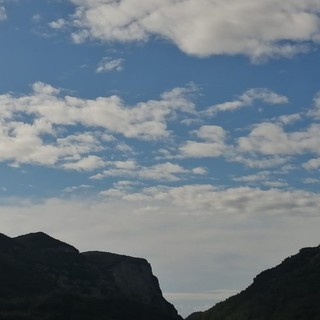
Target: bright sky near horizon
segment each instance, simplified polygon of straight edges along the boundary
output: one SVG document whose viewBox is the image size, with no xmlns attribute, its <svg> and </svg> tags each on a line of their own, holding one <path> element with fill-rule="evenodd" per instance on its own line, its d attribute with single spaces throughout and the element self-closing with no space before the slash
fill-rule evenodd
<svg viewBox="0 0 320 320">
<path fill-rule="evenodd" d="M 216 302 L 248 286 L 257 273 L 278 263 L 304 246 L 319 245 L 320 209 L 319 187 L 320 183 L 320 0 L 75 0 L 0 0 L 0 171 L 0 231 L 11 236 L 40 230 L 69 243 L 83 251 L 96 249 L 144 257 L 149 260 L 166 296 L 183 315 L 210 307 Z"/>
</svg>

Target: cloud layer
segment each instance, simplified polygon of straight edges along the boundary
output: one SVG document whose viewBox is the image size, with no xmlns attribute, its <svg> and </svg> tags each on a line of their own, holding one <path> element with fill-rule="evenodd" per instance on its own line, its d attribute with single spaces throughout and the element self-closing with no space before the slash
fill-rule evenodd
<svg viewBox="0 0 320 320">
<path fill-rule="evenodd" d="M 38 82 L 33 84 L 33 92 L 29 95 L 17 97 L 10 94 L 0 95 L 1 114 L 0 127 L 0 161 L 11 161 L 16 164 L 23 163 L 34 163 L 44 165 L 53 165 L 62 160 L 76 162 L 72 164 L 64 163 L 63 167 L 67 169 L 84 169 L 100 167 L 103 163 L 97 156 L 90 154 L 104 150 L 104 145 L 115 140 L 112 134 L 124 137 L 145 140 L 155 140 L 168 137 L 170 133 L 167 127 L 167 121 L 178 112 L 194 113 L 194 104 L 187 96 L 195 89 L 189 88 L 176 88 L 169 92 L 163 93 L 160 100 L 153 100 L 139 103 L 134 106 L 127 106 L 119 96 L 99 97 L 94 100 L 83 99 L 70 96 L 60 96 L 60 90 L 44 83 Z M 117 141 L 116 150 L 126 152 L 130 151 L 130 147 Z"/>
<path fill-rule="evenodd" d="M 82 251 L 91 250 L 109 251 L 147 258 L 152 265 L 154 272 L 159 278 L 161 287 L 166 293 L 175 293 L 167 296 L 175 302 L 184 298 L 190 300 L 185 304 L 199 307 L 203 310 L 209 292 L 224 289 L 235 291 L 241 290 L 250 284 L 257 273 L 278 263 L 287 256 L 295 253 L 303 246 L 317 245 L 319 238 L 319 213 L 320 205 L 318 195 L 306 192 L 264 192 L 254 189 L 217 191 L 207 186 L 186 186 L 180 189 L 159 190 L 162 200 L 146 202 L 116 200 L 96 201 L 89 201 L 85 199 L 48 199 L 44 202 L 34 204 L 13 199 L 10 205 L 1 204 L 1 231 L 12 236 L 38 230 L 44 231 L 77 247 Z M 191 212 L 188 205 L 193 201 L 198 209 Z M 177 305 L 186 312 L 186 306 Z M 154 189 L 153 197 L 157 197 Z M 199 301 L 192 302 L 192 298 Z"/>
<path fill-rule="evenodd" d="M 318 212 L 320 204 L 318 194 L 299 190 L 291 191 L 281 191 L 277 189 L 264 190 L 248 187 L 243 187 L 223 189 L 219 189 L 212 185 L 207 184 L 195 185 L 176 187 L 157 186 L 143 189 L 139 192 L 117 185 L 112 189 L 100 193 L 112 199 L 121 199 L 122 201 L 137 202 L 144 201 L 144 205 L 156 208 L 160 205 L 166 207 L 162 203 L 180 207 L 184 213 L 211 215 L 227 215 L 240 214 L 246 216 L 261 214 L 266 215 L 295 215 L 318 216 Z"/>
<path fill-rule="evenodd" d="M 25 163 L 59 167 L 66 170 L 86 171 L 101 170 L 92 175 L 92 179 L 103 179 L 109 177 L 119 177 L 129 179 L 180 181 L 189 177 L 204 176 L 208 171 L 205 165 L 196 163 L 187 165 L 180 163 L 187 159 L 220 158 L 230 162 L 238 162 L 250 168 L 263 168 L 283 166 L 300 157 L 299 169 L 315 170 L 319 168 L 320 126 L 318 122 L 318 96 L 316 96 L 314 105 L 306 112 L 286 114 L 256 123 L 248 123 L 248 127 L 227 129 L 214 123 L 216 113 L 235 113 L 247 106 L 253 107 L 257 102 L 263 106 L 289 104 L 288 98 L 265 88 L 255 88 L 247 90 L 236 99 L 200 109 L 194 102 L 194 95 L 198 90 L 195 85 L 174 88 L 162 94 L 159 99 L 140 102 L 132 106 L 127 104 L 117 95 L 88 99 L 65 95 L 63 90 L 41 82 L 35 82 L 32 87 L 32 92 L 27 95 L 16 96 L 11 93 L 0 95 L 0 116 L 0 160 L 8 162 L 14 167 Z M 183 135 L 179 133 L 186 119 L 193 121 L 193 129 Z M 277 179 L 276 181 L 264 181 L 265 186 L 286 186 L 286 181 Z M 133 141 L 141 141 L 150 148 L 137 150 L 133 146 Z M 120 155 L 115 159 L 107 155 L 107 149 Z M 305 125 L 296 128 L 292 125 L 303 120 Z M 148 163 L 139 163 L 149 157 Z M 156 142 L 159 148 L 153 148 Z"/>
<path fill-rule="evenodd" d="M 272 57 L 290 57 L 298 53 L 309 51 L 311 44 L 319 45 L 320 39 L 320 3 L 316 0 L 289 0 L 280 2 L 276 0 L 238 0 L 236 4 L 233 0 L 175 0 L 154 1 L 146 0 L 101 0 L 97 1 L 87 0 L 69 0 L 77 7 L 70 23 L 76 28 L 72 35 L 74 41 L 79 43 L 89 38 L 105 41 L 118 41 L 122 42 L 145 41 L 153 35 L 162 37 L 171 41 L 185 53 L 201 57 L 219 54 L 243 54 L 248 56 L 254 61 Z"/>
</svg>

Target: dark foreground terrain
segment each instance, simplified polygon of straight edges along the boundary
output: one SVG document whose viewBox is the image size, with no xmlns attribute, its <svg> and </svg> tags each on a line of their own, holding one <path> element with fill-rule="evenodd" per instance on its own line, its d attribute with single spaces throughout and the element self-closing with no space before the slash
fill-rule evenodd
<svg viewBox="0 0 320 320">
<path fill-rule="evenodd" d="M 103 252 L 80 252 L 71 246 L 40 232 L 11 238 L 0 233 L 0 320 L 147 320 L 182 320 L 173 306 L 163 298 L 157 278 L 153 275 L 149 263 L 143 259 Z M 320 320 L 320 246 L 318 247 L 301 249 L 299 253 L 284 260 L 281 264 L 258 275 L 247 289 L 204 312 L 193 313 L 186 320 Z"/>
<path fill-rule="evenodd" d="M 195 313 L 189 316 L 187 320 L 320 320 L 320 247 L 301 249 L 299 253 L 284 260 L 281 264 L 274 268 L 264 271 L 255 278 L 253 284 L 237 295 L 230 298 L 223 302 L 219 303 L 212 308 L 204 312 Z"/>
<path fill-rule="evenodd" d="M 0 234 L 0 320 L 103 320 L 181 320 L 174 307 L 163 298 L 157 278 L 153 275 L 149 263 L 143 259 L 102 252 L 87 252 L 81 253 L 73 247 L 42 233 L 34 233 L 12 238 Z"/>
</svg>

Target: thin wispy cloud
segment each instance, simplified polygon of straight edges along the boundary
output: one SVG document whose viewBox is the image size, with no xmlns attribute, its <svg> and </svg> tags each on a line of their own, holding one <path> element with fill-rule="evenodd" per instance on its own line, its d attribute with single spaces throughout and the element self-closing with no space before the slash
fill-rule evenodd
<svg viewBox="0 0 320 320">
<path fill-rule="evenodd" d="M 289 102 L 287 97 L 280 95 L 265 88 L 254 88 L 249 90 L 248 90 L 242 94 L 239 98 L 233 101 L 226 102 L 209 107 L 203 114 L 206 116 L 213 116 L 219 112 L 234 111 L 241 108 L 246 107 L 252 106 L 256 100 L 272 105 L 281 104 L 285 104 Z"/>
<path fill-rule="evenodd" d="M 0 2 L 0 22 L 3 21 L 7 20 L 8 17 L 6 7 L 2 4 L 4 4 L 4 1 L 2 0 Z"/>
<path fill-rule="evenodd" d="M 110 72 L 113 71 L 119 71 L 123 70 L 123 68 L 124 60 L 120 58 L 116 59 L 114 59 L 110 57 L 104 57 L 99 63 L 96 69 L 96 73 Z"/>
</svg>

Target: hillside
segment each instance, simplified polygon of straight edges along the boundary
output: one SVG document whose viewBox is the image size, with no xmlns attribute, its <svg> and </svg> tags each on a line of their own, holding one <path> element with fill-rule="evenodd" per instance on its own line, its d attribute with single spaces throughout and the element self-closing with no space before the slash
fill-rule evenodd
<svg viewBox="0 0 320 320">
<path fill-rule="evenodd" d="M 104 252 L 88 252 L 80 253 L 76 248 L 40 232 L 11 238 L 0 233 L 0 320 L 61 320 L 65 319 L 72 320 L 129 320 L 181 320 L 174 307 L 163 298 L 157 278 L 153 275 L 149 263 L 144 259 L 131 257 Z"/>
<path fill-rule="evenodd" d="M 223 302 L 219 303 L 207 311 L 195 313 L 189 316 L 186 320 L 307 320 L 320 320 L 320 247 L 301 249 L 299 253 L 284 260 L 281 264 L 258 275 L 247 289 Z"/>
</svg>

